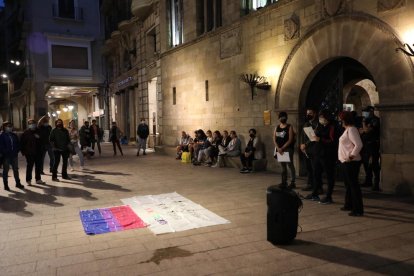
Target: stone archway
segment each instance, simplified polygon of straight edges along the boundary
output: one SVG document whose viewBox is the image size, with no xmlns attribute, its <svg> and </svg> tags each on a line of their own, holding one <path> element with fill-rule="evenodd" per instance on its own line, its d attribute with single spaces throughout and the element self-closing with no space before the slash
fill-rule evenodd
<svg viewBox="0 0 414 276">
<path fill-rule="evenodd" d="M 300 93 L 308 89 L 306 81 L 312 74 L 316 74 L 323 66 L 338 57 L 348 57 L 356 60 L 365 66 L 374 77 L 381 101 L 392 101 L 396 93 L 402 94 L 400 100 L 407 96 L 404 92 L 412 86 L 414 71 L 412 61 L 406 56 L 395 52 L 395 48 L 403 46 L 393 31 L 387 24 L 374 17 L 364 14 L 351 15 L 347 14 L 332 18 L 317 24 L 298 42 L 289 55 L 283 67 L 277 86 L 275 98 L 275 109 L 297 110 L 304 96 Z"/>
<path fill-rule="evenodd" d="M 313 78 L 323 67 L 338 58 L 350 58 L 357 61 L 365 67 L 371 75 L 378 92 L 378 106 L 384 119 L 381 123 L 382 179 L 384 191 L 408 193 L 414 191 L 413 173 L 407 168 L 408 164 L 414 164 L 414 151 L 408 141 L 412 140 L 413 130 L 410 125 L 401 125 L 397 132 L 392 128 L 396 118 L 401 118 L 407 120 L 412 117 L 413 112 L 414 70 L 412 60 L 404 54 L 396 53 L 395 49 L 403 45 L 391 27 L 377 18 L 366 14 L 346 14 L 330 18 L 314 25 L 300 40 L 291 51 L 282 69 L 278 82 L 275 95 L 275 110 L 286 110 L 296 116 L 296 128 L 299 124 L 298 116 L 306 101 L 306 97 Z"/>
</svg>

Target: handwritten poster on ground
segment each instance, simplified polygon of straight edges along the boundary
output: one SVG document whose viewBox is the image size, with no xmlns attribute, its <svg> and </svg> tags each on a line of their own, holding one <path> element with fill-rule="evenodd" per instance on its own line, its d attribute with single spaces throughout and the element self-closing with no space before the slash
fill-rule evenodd
<svg viewBox="0 0 414 276">
<path fill-rule="evenodd" d="M 130 198 L 122 199 L 123 203 L 130 206 L 135 213 L 149 226 L 148 228 L 155 234 L 159 234 L 175 232 L 215 225 L 230 223 L 229 221 L 225 219 L 184 197 L 175 192 L 166 194 L 154 195 L 138 196 Z"/>
</svg>

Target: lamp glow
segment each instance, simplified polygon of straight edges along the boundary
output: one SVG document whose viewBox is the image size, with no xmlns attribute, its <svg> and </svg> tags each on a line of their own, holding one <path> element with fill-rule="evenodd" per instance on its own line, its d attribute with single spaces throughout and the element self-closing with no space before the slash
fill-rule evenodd
<svg viewBox="0 0 414 276">
<path fill-rule="evenodd" d="M 69 105 L 67 106 L 70 111 L 71 111 L 75 108 L 74 107 L 73 105 Z"/>
<path fill-rule="evenodd" d="M 66 112 L 69 110 L 68 107 L 64 106 L 66 107 L 63 107 L 63 111 Z"/>
</svg>

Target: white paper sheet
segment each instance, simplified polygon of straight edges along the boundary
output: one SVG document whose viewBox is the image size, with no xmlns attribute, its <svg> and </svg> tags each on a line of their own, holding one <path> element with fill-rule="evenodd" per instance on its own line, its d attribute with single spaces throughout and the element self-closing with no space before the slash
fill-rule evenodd
<svg viewBox="0 0 414 276">
<path fill-rule="evenodd" d="M 277 153 L 277 161 L 280 162 L 290 162 L 290 157 L 288 152 L 284 152 L 283 155 L 278 152 Z"/>
<path fill-rule="evenodd" d="M 312 141 L 316 141 L 315 136 L 316 136 L 314 131 L 312 127 L 307 127 L 303 128 L 303 129 L 305 133 L 311 142 Z"/>
<path fill-rule="evenodd" d="M 219 216 L 186 198 L 176 193 L 171 193 L 167 194 L 138 196 L 121 200 L 123 203 L 129 205 L 134 212 L 146 223 L 149 224 L 149 229 L 155 234 L 160 234 L 187 230 L 202 227 L 230 223 L 229 221 Z"/>
</svg>

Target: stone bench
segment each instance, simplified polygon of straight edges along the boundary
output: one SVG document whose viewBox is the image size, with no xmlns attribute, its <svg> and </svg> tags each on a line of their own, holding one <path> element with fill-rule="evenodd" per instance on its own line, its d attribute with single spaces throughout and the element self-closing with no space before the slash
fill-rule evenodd
<svg viewBox="0 0 414 276">
<path fill-rule="evenodd" d="M 234 157 L 224 156 L 223 160 L 225 168 L 226 167 L 230 167 L 235 168 L 242 169 L 242 165 L 239 155 L 238 157 Z M 252 167 L 253 171 L 266 171 L 267 165 L 267 159 L 257 159 L 252 161 Z"/>
</svg>

